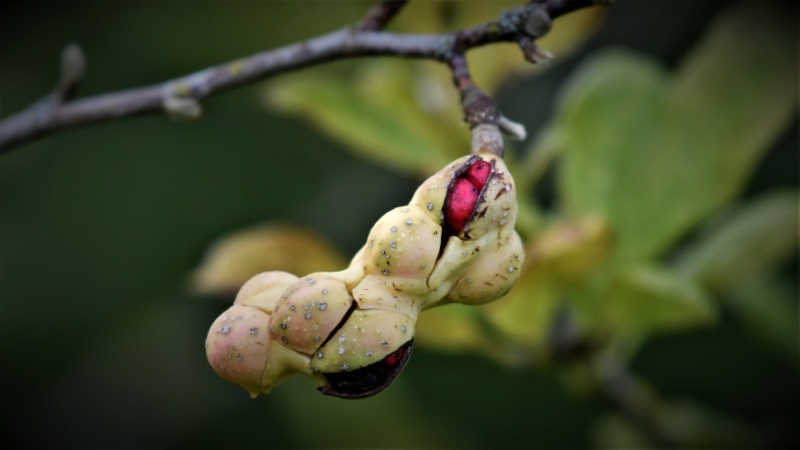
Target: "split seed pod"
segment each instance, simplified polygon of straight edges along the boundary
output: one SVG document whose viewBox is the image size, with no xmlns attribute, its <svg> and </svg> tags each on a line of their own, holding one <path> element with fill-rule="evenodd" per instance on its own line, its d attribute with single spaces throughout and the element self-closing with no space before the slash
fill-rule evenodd
<svg viewBox="0 0 800 450">
<path fill-rule="evenodd" d="M 212 324 L 206 343 L 209 362 L 220 377 L 243 387 L 253 395 L 265 393 L 294 373 L 304 374 L 315 380 L 323 394 L 347 398 L 360 398 L 374 395 L 388 386 L 408 362 L 413 349 L 415 325 L 420 312 L 428 308 L 452 302 L 478 304 L 496 300 L 514 285 L 524 258 L 522 242 L 514 229 L 517 211 L 514 182 L 502 159 L 490 152 L 458 159 L 426 180 L 416 191 L 409 205 L 393 209 L 380 218 L 370 231 L 366 244 L 356 255 L 348 268 L 340 272 L 311 274 L 302 278 L 283 272 L 272 272 L 256 275 L 242 287 L 233 306 Z"/>
</svg>

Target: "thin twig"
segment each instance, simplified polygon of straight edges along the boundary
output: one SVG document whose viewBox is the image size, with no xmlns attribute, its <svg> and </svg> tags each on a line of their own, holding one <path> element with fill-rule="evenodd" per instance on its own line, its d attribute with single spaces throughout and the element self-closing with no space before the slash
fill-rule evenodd
<svg viewBox="0 0 800 450">
<path fill-rule="evenodd" d="M 404 7 L 408 0 L 381 0 L 372 7 L 368 12 L 358 28 L 367 31 L 379 31 L 385 28 L 385 27 L 398 12 Z"/>
<path fill-rule="evenodd" d="M 456 53 L 446 62 L 452 71 L 454 84 L 460 91 L 462 108 L 465 113 L 464 121 L 472 128 L 482 124 L 497 125 L 499 117 L 499 113 L 496 105 L 489 95 L 487 94 L 475 84 L 471 77 L 465 56 L 461 53 Z"/>
<path fill-rule="evenodd" d="M 78 100 L 60 102 L 42 101 L 0 122 L 0 154 L 5 154 L 23 142 L 68 128 L 160 111 L 188 118 L 197 118 L 201 113 L 199 101 L 212 95 L 279 74 L 334 60 L 378 55 L 430 59 L 449 63 L 453 56 L 473 48 L 497 42 L 516 42 L 525 32 L 524 25 L 529 9 L 523 7 L 504 12 L 498 20 L 443 34 L 403 34 L 369 30 L 383 27 L 400 8 L 402 2 L 385 0 L 372 8 L 360 27 L 348 27 L 302 42 L 267 51 L 155 85 Z M 573 10 L 606 0 L 542 0 L 535 3 L 553 18 Z"/>
<path fill-rule="evenodd" d="M 602 395 L 624 414 L 639 426 L 658 448 L 673 448 L 678 445 L 663 427 L 659 418 L 663 400 L 658 394 L 640 381 L 629 369 L 621 356 L 612 349 L 607 349 L 592 358 L 591 364 L 592 371 Z"/>
</svg>

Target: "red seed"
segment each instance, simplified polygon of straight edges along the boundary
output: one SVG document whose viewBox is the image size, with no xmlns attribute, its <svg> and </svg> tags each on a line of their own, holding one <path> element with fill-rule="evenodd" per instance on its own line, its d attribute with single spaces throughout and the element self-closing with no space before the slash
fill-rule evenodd
<svg viewBox="0 0 800 450">
<path fill-rule="evenodd" d="M 479 191 L 471 182 L 464 178 L 460 178 L 455 181 L 449 192 L 449 201 L 447 210 L 445 212 L 445 219 L 450 229 L 457 233 L 466 225 L 473 212 L 479 195 Z"/>
<path fill-rule="evenodd" d="M 389 355 L 384 359 L 385 363 L 390 366 L 394 366 L 399 363 L 403 356 L 405 351 L 404 347 L 401 348 Z"/>
<path fill-rule="evenodd" d="M 477 161 L 468 168 L 464 174 L 463 177 L 468 180 L 480 191 L 486 183 L 491 173 L 491 163 L 480 160 L 482 161 Z"/>
</svg>

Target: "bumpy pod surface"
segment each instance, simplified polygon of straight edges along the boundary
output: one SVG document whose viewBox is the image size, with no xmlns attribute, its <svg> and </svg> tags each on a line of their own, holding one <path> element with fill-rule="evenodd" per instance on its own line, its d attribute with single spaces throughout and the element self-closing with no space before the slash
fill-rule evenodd
<svg viewBox="0 0 800 450">
<path fill-rule="evenodd" d="M 364 254 L 364 270 L 367 274 L 425 280 L 435 265 L 441 243 L 442 228 L 433 216 L 421 207 L 413 205 L 394 209 L 379 219 L 370 232 Z"/>
<path fill-rule="evenodd" d="M 476 258 L 473 264 L 466 266 L 459 274 L 458 280 L 448 296 L 449 300 L 455 303 L 472 304 L 481 304 L 490 302 L 500 298 L 510 290 L 520 275 L 524 256 L 524 248 L 522 240 L 517 233 L 510 233 L 497 239 L 487 241 L 484 247 L 475 246 L 475 251 L 485 252 L 481 258 Z"/>
<path fill-rule="evenodd" d="M 497 299 L 509 290 L 519 275 L 524 258 L 522 242 L 514 229 L 517 211 L 514 182 L 502 159 L 493 154 L 481 153 L 458 159 L 426 180 L 416 191 L 409 205 L 393 209 L 380 218 L 370 231 L 367 241 L 344 271 L 331 273 L 318 273 L 299 278 L 284 272 L 269 272 L 255 276 L 242 287 L 232 308 L 217 319 L 209 332 L 207 343 L 207 356 L 216 373 L 225 380 L 239 384 L 252 394 L 265 393 L 294 373 L 302 373 L 317 381 L 321 393 L 346 398 L 358 398 L 373 395 L 388 386 L 408 362 L 413 349 L 415 325 L 420 312 L 427 308 L 452 302 L 479 304 Z"/>
<path fill-rule="evenodd" d="M 217 374 L 227 381 L 240 385 L 254 397 L 259 393 L 269 393 L 274 386 L 279 384 L 294 373 L 303 373 L 313 378 L 318 376 L 308 369 L 310 357 L 280 346 L 270 338 L 267 329 L 270 316 L 257 308 L 235 304 L 220 316 L 213 324 L 206 339 L 206 353 L 209 363 Z"/>
<path fill-rule="evenodd" d="M 311 363 L 312 368 L 318 372 L 327 373 L 351 370 L 365 367 L 384 359 L 403 345 L 413 339 L 414 329 L 416 319 L 404 314 L 377 310 L 356 310 L 347 321 L 316 354 Z"/>
<path fill-rule="evenodd" d="M 209 362 L 217 374 L 223 379 L 240 385 L 251 393 L 256 393 L 262 390 L 261 378 L 270 349 L 271 341 L 266 335 L 269 321 L 269 315 L 257 309 L 238 305 L 234 305 L 213 323 L 206 340 L 206 351 Z"/>
<path fill-rule="evenodd" d="M 247 281 L 240 289 L 235 299 L 234 304 L 256 307 L 268 314 L 272 314 L 275 307 L 282 294 L 287 288 L 298 280 L 298 277 L 286 272 L 272 271 L 258 274 Z"/>
<path fill-rule="evenodd" d="M 269 328 L 272 338 L 289 348 L 310 355 L 317 350 L 349 311 L 353 300 L 344 283 L 337 278 L 324 274 L 312 274 L 292 284 L 285 290 L 272 314 Z"/>
</svg>

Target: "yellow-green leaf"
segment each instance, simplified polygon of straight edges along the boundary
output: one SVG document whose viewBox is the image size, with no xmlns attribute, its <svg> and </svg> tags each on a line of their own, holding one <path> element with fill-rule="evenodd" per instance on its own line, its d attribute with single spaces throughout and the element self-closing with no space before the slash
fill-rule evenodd
<svg viewBox="0 0 800 450">
<path fill-rule="evenodd" d="M 586 218 L 581 220 L 566 221 L 553 225 L 538 236 L 526 247 L 526 259 L 520 279 L 507 295 L 495 302 L 483 307 L 488 321 L 513 342 L 536 352 L 548 352 L 548 345 L 556 312 L 573 290 L 587 280 L 606 260 L 613 242 L 609 229 L 603 221 L 592 218 Z"/>
<path fill-rule="evenodd" d="M 450 114 L 443 116 L 440 111 L 423 109 L 420 103 L 421 93 L 415 87 L 415 72 L 408 67 L 396 66 L 397 62 L 376 62 L 362 67 L 354 79 L 346 80 L 329 73 L 317 72 L 279 79 L 269 85 L 266 96 L 267 104 L 270 108 L 305 118 L 361 155 L 383 164 L 419 175 L 426 175 L 436 171 L 453 159 L 469 152 L 469 130 L 460 124 L 461 117 Z"/>
<path fill-rule="evenodd" d="M 612 281 L 604 299 L 605 309 L 610 325 L 616 330 L 636 336 L 645 336 L 658 333 L 679 331 L 711 323 L 716 319 L 716 309 L 706 293 L 692 282 L 664 269 L 652 267 L 640 267 L 619 272 Z"/>
<path fill-rule="evenodd" d="M 216 295 L 233 295 L 248 279 L 261 272 L 274 270 L 289 272 L 299 276 L 315 272 L 343 270 L 346 266 L 348 261 L 321 238 L 312 232 L 298 227 L 278 224 L 266 224 L 234 232 L 221 238 L 212 244 L 191 279 L 191 287 L 196 293 Z"/>
<path fill-rule="evenodd" d="M 798 359 L 798 320 L 799 314 L 797 301 L 798 295 L 796 279 L 792 281 L 779 277 L 775 274 L 768 274 L 758 277 L 752 278 L 734 286 L 723 298 L 724 304 L 742 326 L 754 339 L 768 350 L 796 367 L 800 367 L 800 359 Z"/>
<path fill-rule="evenodd" d="M 599 215 L 608 219 L 619 238 L 615 262 L 620 263 L 644 261 L 661 255 L 691 228 L 734 197 L 744 185 L 758 160 L 790 122 L 797 104 L 797 71 L 795 41 L 792 18 L 771 17 L 764 5 L 749 4 L 723 15 L 673 76 L 648 59 L 618 51 L 602 54 L 586 65 L 572 81 L 562 100 L 559 115 L 553 124 L 559 137 L 543 140 L 543 144 L 554 142 L 563 147 L 564 157 L 559 180 L 564 207 L 571 213 Z"/>
<path fill-rule="evenodd" d="M 474 353 L 479 354 L 504 365 L 515 366 L 525 362 L 526 354 L 520 351 L 521 349 L 500 338 L 496 330 L 492 330 L 478 308 L 469 305 L 454 304 L 427 310 L 422 313 L 417 324 L 415 337 L 416 343 L 427 348 L 449 353 Z"/>
<path fill-rule="evenodd" d="M 797 253 L 798 245 L 798 195 L 790 192 L 780 192 L 768 195 L 727 213 L 716 219 L 698 239 L 696 243 L 687 248 L 675 262 L 675 267 L 686 276 L 695 278 L 714 292 L 724 293 L 750 277 L 759 275 L 784 262 Z"/>
</svg>

